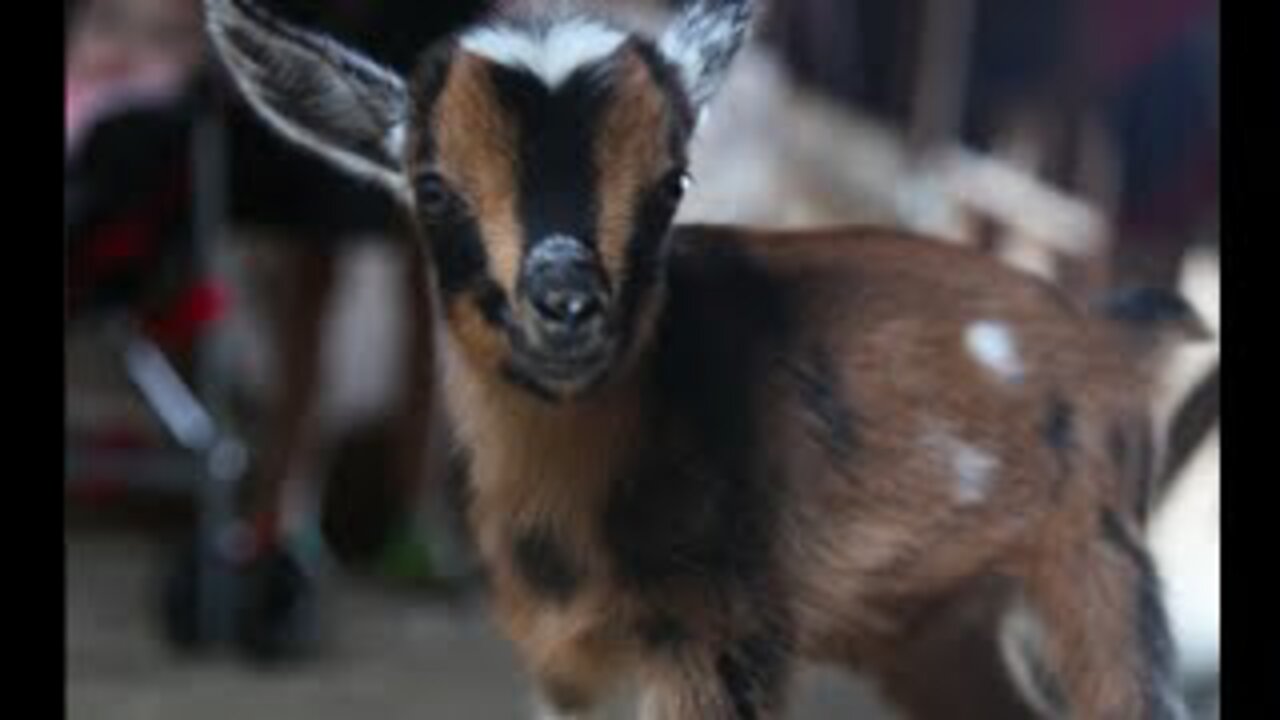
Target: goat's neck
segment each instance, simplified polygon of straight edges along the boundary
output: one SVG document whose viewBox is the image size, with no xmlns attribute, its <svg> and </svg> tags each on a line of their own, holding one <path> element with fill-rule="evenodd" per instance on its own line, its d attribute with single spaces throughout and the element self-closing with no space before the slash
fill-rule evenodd
<svg viewBox="0 0 1280 720">
<path fill-rule="evenodd" d="M 508 516 L 535 515 L 544 518 L 571 516 L 590 509 L 603 500 L 609 484 L 622 464 L 628 461 L 646 442 L 647 399 L 639 380 L 648 374 L 635 363 L 622 374 L 585 398 L 560 402 L 543 401 L 500 377 L 472 368 L 447 341 L 444 346 L 444 390 L 459 441 L 471 455 L 470 475 L 472 488 L 486 510 Z"/>
</svg>

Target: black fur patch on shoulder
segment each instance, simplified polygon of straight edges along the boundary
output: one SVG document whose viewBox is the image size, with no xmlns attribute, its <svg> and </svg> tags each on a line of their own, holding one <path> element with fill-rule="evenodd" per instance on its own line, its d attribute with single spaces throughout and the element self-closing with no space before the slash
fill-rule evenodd
<svg viewBox="0 0 1280 720">
<path fill-rule="evenodd" d="M 765 380 L 783 352 L 789 313 L 785 293 L 777 281 L 729 239 L 703 238 L 673 255 L 669 270 L 667 307 L 657 329 L 651 394 L 657 407 L 650 421 L 661 433 L 616 480 L 604 515 L 603 534 L 622 578 L 643 585 L 685 578 L 712 583 L 757 578 L 769 562 L 776 532 L 779 484 L 775 480 L 759 429 Z"/>
<path fill-rule="evenodd" d="M 563 546 L 547 528 L 535 527 L 518 535 L 513 542 L 512 555 L 514 565 L 524 582 L 535 592 L 561 604 L 568 602 L 574 596 L 582 581 L 582 573 L 576 566 Z"/>
</svg>

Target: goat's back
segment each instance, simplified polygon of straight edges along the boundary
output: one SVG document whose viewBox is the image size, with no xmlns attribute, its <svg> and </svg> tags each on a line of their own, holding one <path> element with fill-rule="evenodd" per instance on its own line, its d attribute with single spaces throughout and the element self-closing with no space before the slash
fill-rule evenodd
<svg viewBox="0 0 1280 720">
<path fill-rule="evenodd" d="M 796 568 L 804 642 L 813 653 L 849 655 L 894 629 L 912 599 L 934 595 L 952 584 L 1015 563 L 1026 546 L 1095 522 L 1100 502 L 1135 507 L 1144 481 L 1133 464 L 1146 433 L 1144 379 L 1109 323 L 1082 310 L 1050 285 L 970 251 L 902 233 L 874 228 L 796 232 L 741 232 L 729 227 L 682 227 L 673 242 L 668 324 L 658 341 L 673 391 L 693 395 L 683 401 L 713 445 L 742 445 L 748 475 L 765 472 L 778 487 L 760 494 L 786 510 L 778 522 L 782 567 Z"/>
</svg>

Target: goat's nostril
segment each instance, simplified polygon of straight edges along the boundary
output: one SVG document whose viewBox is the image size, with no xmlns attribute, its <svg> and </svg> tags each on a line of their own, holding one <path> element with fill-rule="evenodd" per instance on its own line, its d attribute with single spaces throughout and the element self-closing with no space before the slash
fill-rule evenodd
<svg viewBox="0 0 1280 720">
<path fill-rule="evenodd" d="M 570 326 L 581 325 L 599 312 L 602 306 L 598 298 L 594 294 L 578 291 L 562 291 L 554 290 L 542 294 L 534 299 L 534 305 L 539 314 L 546 320 Z"/>
</svg>

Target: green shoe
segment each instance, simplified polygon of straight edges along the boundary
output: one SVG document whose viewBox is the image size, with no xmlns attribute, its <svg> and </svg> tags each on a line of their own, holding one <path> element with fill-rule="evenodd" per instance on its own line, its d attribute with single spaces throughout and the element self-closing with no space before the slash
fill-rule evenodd
<svg viewBox="0 0 1280 720">
<path fill-rule="evenodd" d="M 430 532 L 413 523 L 406 522 L 400 525 L 383 546 L 374 565 L 375 573 L 395 583 L 443 591 L 459 589 L 471 579 L 463 563 L 449 561 L 450 555 L 444 541 L 435 541 Z"/>
<path fill-rule="evenodd" d="M 437 577 L 436 568 L 430 545 L 419 531 L 408 524 L 403 524 L 383 546 L 374 565 L 375 569 L 378 574 L 395 581 L 415 584 L 432 581 Z"/>
</svg>

